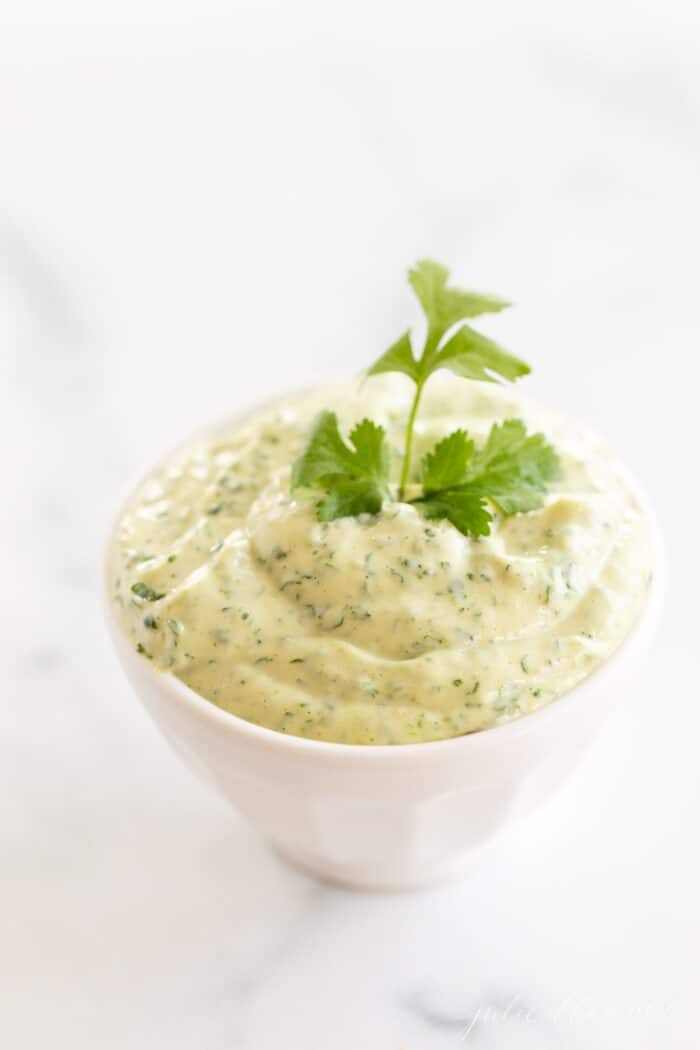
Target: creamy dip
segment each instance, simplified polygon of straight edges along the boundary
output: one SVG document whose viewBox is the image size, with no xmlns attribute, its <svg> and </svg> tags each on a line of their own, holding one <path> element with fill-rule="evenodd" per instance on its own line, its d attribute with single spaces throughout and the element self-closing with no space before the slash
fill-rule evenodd
<svg viewBox="0 0 700 1050">
<path fill-rule="evenodd" d="M 141 654 L 219 707 L 270 729 L 320 740 L 362 744 L 395 744 L 442 739 L 492 727 L 537 709 L 578 684 L 606 659 L 629 632 L 645 601 L 653 567 L 647 521 L 606 447 L 577 424 L 545 411 L 504 388 L 440 375 L 433 377 L 424 394 L 416 431 L 416 458 L 458 426 L 483 441 L 493 421 L 516 416 L 556 445 L 563 471 L 540 510 L 507 518 L 496 514 L 489 537 L 467 538 L 446 521 L 427 521 L 416 506 L 389 502 L 380 515 L 318 522 L 312 496 L 290 495 L 290 466 L 302 450 L 316 414 L 325 407 L 337 411 L 343 433 L 367 414 L 387 428 L 397 471 L 411 390 L 401 377 L 392 376 L 294 398 L 193 442 L 139 488 L 118 525 L 113 555 L 114 598 L 126 631 Z"/>
</svg>

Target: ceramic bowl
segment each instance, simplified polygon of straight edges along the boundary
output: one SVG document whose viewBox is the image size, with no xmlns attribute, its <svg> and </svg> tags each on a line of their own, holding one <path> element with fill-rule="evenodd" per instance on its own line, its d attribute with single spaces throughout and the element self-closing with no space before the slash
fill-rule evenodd
<svg viewBox="0 0 700 1050">
<path fill-rule="evenodd" d="M 654 578 L 645 608 L 630 634 L 612 657 L 573 690 L 542 709 L 500 727 L 437 742 L 377 746 L 328 743 L 287 735 L 252 724 L 214 706 L 171 674 L 160 671 L 136 653 L 115 614 L 108 585 L 105 590 L 107 617 L 116 652 L 130 683 L 167 741 L 188 767 L 227 798 L 286 859 L 314 875 L 352 887 L 370 889 L 406 889 L 458 876 L 478 847 L 552 795 L 576 765 L 602 727 L 611 708 L 629 694 L 659 615 L 663 585 L 663 554 L 653 513 L 635 481 L 625 474 L 650 520 L 656 551 Z"/>
</svg>

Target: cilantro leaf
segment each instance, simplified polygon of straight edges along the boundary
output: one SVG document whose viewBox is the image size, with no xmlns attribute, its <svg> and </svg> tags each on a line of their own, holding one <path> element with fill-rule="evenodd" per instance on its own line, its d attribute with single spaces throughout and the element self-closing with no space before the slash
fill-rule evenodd
<svg viewBox="0 0 700 1050">
<path fill-rule="evenodd" d="M 533 510 L 542 506 L 548 483 L 556 479 L 560 471 L 559 458 L 542 433 L 528 434 L 524 423 L 516 418 L 492 426 L 485 446 L 473 458 L 470 464 L 464 489 L 486 496 L 506 515 Z"/>
<path fill-rule="evenodd" d="M 368 419 L 364 419 L 354 427 L 350 434 L 350 440 L 356 449 L 355 464 L 370 476 L 382 481 L 386 482 L 389 470 L 389 450 L 384 429 Z"/>
<path fill-rule="evenodd" d="M 488 535 L 491 518 L 485 508 L 487 499 L 506 516 L 537 509 L 542 506 L 548 483 L 558 477 L 559 463 L 556 452 L 541 433 L 528 435 L 524 423 L 516 418 L 492 426 L 484 447 L 475 453 L 473 443 L 464 430 L 455 431 L 436 445 L 435 449 L 424 457 L 422 467 L 423 496 L 413 501 L 421 506 L 427 517 L 446 518 L 466 535 Z"/>
<path fill-rule="evenodd" d="M 404 373 L 416 382 L 420 374 L 418 363 L 414 357 L 409 332 L 405 332 L 366 372 L 368 376 L 382 373 L 393 372 Z"/>
<path fill-rule="evenodd" d="M 311 486 L 328 475 L 341 474 L 351 469 L 353 464 L 353 452 L 345 444 L 339 432 L 336 414 L 325 410 L 318 416 L 304 452 L 294 465 L 292 473 L 292 487 Z"/>
<path fill-rule="evenodd" d="M 531 372 L 530 367 L 523 361 L 505 351 L 496 343 L 465 324 L 436 353 L 431 362 L 431 372 L 444 367 L 461 376 L 475 380 L 495 382 L 495 375 L 512 381 Z"/>
<path fill-rule="evenodd" d="M 497 297 L 464 290 L 448 286 L 449 270 L 435 261 L 425 259 L 418 261 L 408 274 L 410 283 L 424 310 L 430 329 L 441 337 L 455 322 L 487 313 L 498 312 L 508 307 L 511 303 Z"/>
<path fill-rule="evenodd" d="M 352 479 L 337 475 L 329 480 L 328 490 L 322 499 L 317 503 L 317 512 L 319 521 L 330 521 L 341 517 L 356 516 L 363 513 L 376 514 L 381 510 L 385 494 L 380 486 L 371 480 L 363 479 Z"/>
<path fill-rule="evenodd" d="M 340 433 L 336 414 L 325 410 L 317 419 L 304 452 L 294 465 L 292 472 L 292 488 L 305 487 L 321 487 L 326 493 L 317 506 L 319 520 L 328 521 L 340 517 L 368 513 L 377 514 L 388 494 L 389 450 L 384 428 L 366 419 L 356 425 L 350 434 L 351 447 L 346 444 Z"/>
<path fill-rule="evenodd" d="M 293 468 L 292 487 L 311 486 L 326 477 L 334 475 L 347 475 L 351 477 L 371 476 L 385 481 L 388 471 L 388 448 L 384 429 L 367 419 L 356 425 L 350 436 L 354 449 L 347 446 L 340 433 L 336 413 L 325 411 L 318 416 L 304 452 Z"/>
<path fill-rule="evenodd" d="M 438 443 L 432 452 L 424 457 L 422 468 L 422 477 L 423 489 L 426 496 L 457 485 L 464 481 L 468 462 L 474 453 L 474 444 L 464 430 L 457 430 Z"/>
<path fill-rule="evenodd" d="M 489 534 L 492 516 L 486 508 L 486 501 L 477 494 L 450 489 L 435 494 L 420 501 L 421 510 L 428 519 L 446 519 L 466 536 L 485 536 Z"/>
</svg>

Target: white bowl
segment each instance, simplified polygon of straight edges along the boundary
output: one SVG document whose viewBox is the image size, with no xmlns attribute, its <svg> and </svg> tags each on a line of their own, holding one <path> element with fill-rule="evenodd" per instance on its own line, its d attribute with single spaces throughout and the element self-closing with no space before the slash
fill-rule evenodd
<svg viewBox="0 0 700 1050">
<path fill-rule="evenodd" d="M 190 768 L 232 802 L 286 859 L 316 876 L 348 886 L 367 889 L 406 889 L 458 876 L 473 851 L 515 819 L 548 799 L 577 763 L 599 731 L 613 705 L 625 695 L 658 619 L 663 589 L 663 554 L 655 519 L 639 486 L 624 472 L 649 519 L 655 546 L 654 576 L 647 603 L 634 628 L 612 657 L 576 688 L 540 710 L 502 726 L 457 738 L 425 743 L 379 746 L 335 744 L 286 735 L 251 723 L 216 707 L 169 673 L 160 671 L 136 652 L 116 616 L 108 580 L 105 592 L 108 624 L 116 650 L 128 679 L 167 741 Z"/>
</svg>

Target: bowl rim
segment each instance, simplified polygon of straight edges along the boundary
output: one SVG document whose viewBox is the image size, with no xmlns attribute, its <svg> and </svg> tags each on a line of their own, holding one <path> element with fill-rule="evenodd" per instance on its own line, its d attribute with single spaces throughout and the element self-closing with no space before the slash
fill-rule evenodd
<svg viewBox="0 0 700 1050">
<path fill-rule="evenodd" d="M 645 602 L 630 630 L 610 656 L 576 686 L 534 711 L 505 723 L 474 732 L 437 740 L 400 744 L 350 744 L 297 736 L 256 724 L 218 706 L 189 687 L 171 672 L 159 669 L 133 651 L 111 598 L 111 560 L 118 525 L 136 490 L 191 444 L 232 424 L 241 423 L 259 413 L 322 388 L 308 387 L 268 399 L 195 428 L 182 440 L 132 473 L 124 486 L 109 528 L 102 558 L 102 598 L 109 635 L 119 656 L 125 658 L 160 690 L 165 690 L 174 703 L 218 729 L 241 736 L 252 745 L 284 752 L 289 755 L 333 762 L 360 761 L 366 764 L 402 763 L 419 757 L 446 758 L 462 748 L 478 749 L 525 735 L 562 716 L 569 708 L 584 702 L 586 696 L 604 675 L 618 668 L 627 655 L 651 637 L 662 607 L 666 583 L 666 558 L 658 521 L 646 492 L 637 479 L 617 457 L 612 458 L 613 468 L 627 484 L 641 507 L 649 529 L 653 554 L 652 577 Z M 586 425 L 587 432 L 598 437 L 596 431 Z M 561 418 L 570 418 L 559 412 Z"/>
</svg>

